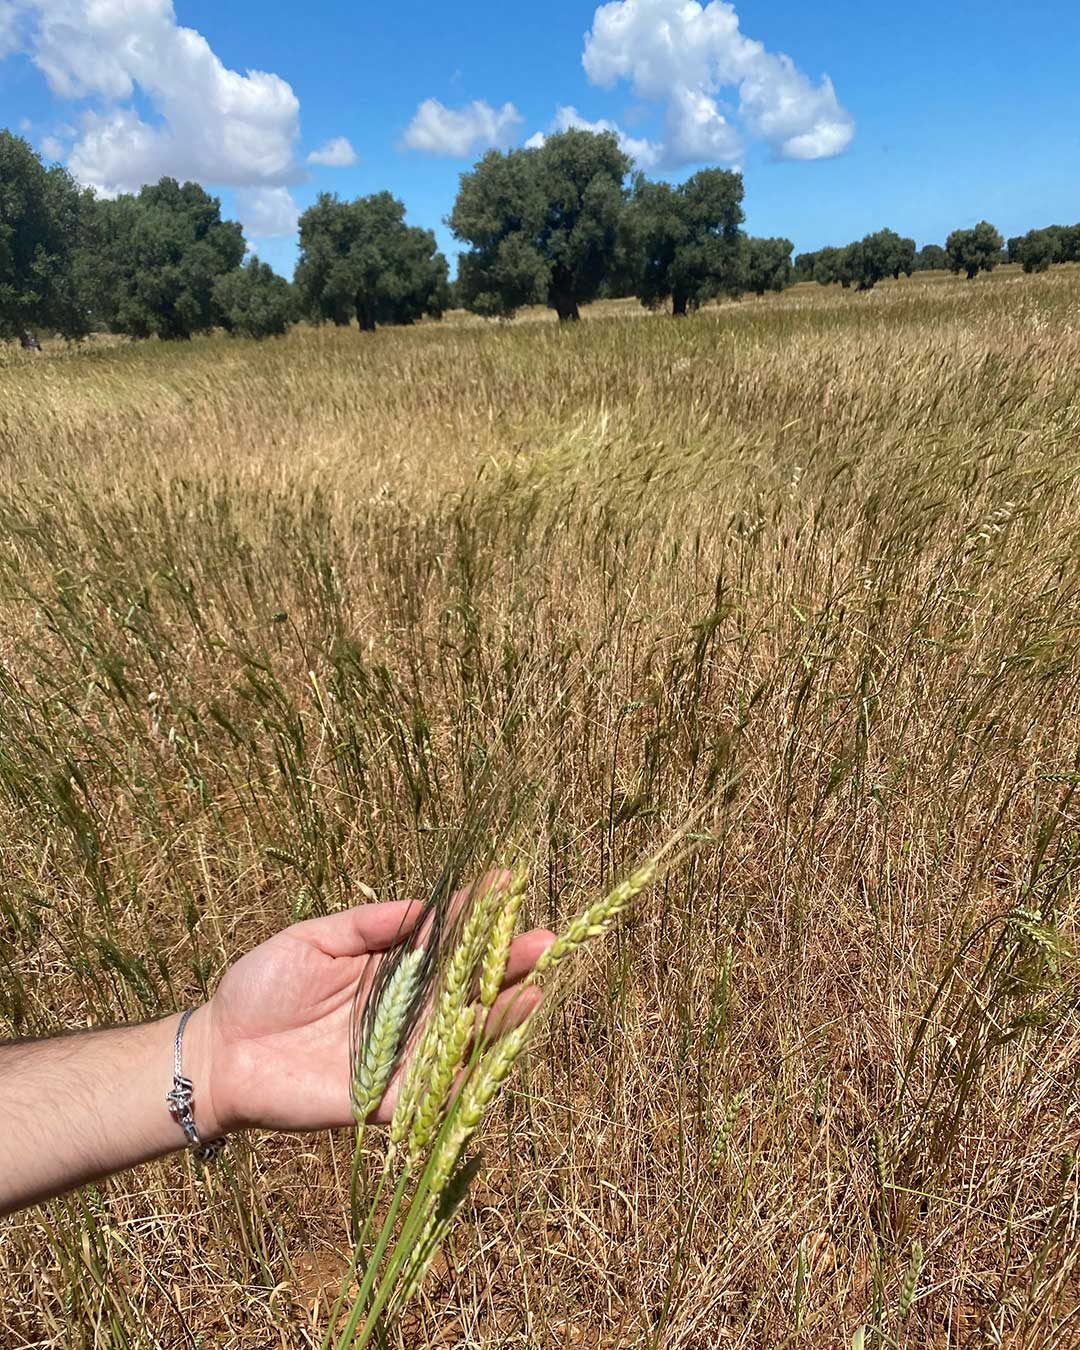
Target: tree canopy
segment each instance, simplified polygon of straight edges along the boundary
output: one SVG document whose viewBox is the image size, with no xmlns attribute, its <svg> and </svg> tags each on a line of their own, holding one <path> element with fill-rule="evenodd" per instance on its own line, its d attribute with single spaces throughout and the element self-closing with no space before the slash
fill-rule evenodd
<svg viewBox="0 0 1080 1350">
<path fill-rule="evenodd" d="M 109 201 L 80 188 L 62 166 L 47 167 L 26 139 L 0 130 L 0 339 L 18 337 L 31 346 L 35 326 L 77 339 L 96 327 L 135 337 L 186 338 L 219 325 L 232 333 L 260 337 L 283 333 L 297 316 L 367 329 L 441 315 L 452 303 L 489 317 L 508 317 L 527 304 L 547 304 L 565 321 L 579 318 L 580 306 L 594 299 L 637 296 L 644 305 L 684 315 L 719 295 L 780 291 L 797 279 L 868 290 L 885 278 L 945 267 L 972 278 L 1006 258 L 1031 273 L 1080 260 L 1080 225 L 1049 225 L 1009 239 L 1006 253 L 999 232 L 988 222 L 951 232 L 944 246 L 916 242 L 885 227 L 843 246 L 793 254 L 789 239 L 748 237 L 743 231 L 743 183 L 740 173 L 707 167 L 677 185 L 637 175 L 628 189 L 629 162 L 614 134 L 574 128 L 527 148 L 489 152 L 463 175 L 448 225 L 466 246 L 453 284 L 432 231 L 406 224 L 404 204 L 387 191 L 347 202 L 324 192 L 300 219 L 300 258 L 293 286 L 254 256 L 245 262 L 241 225 L 221 218 L 220 202 L 197 184 L 169 178 Z"/>
<path fill-rule="evenodd" d="M 991 271 L 1000 260 L 1004 242 L 1001 235 L 993 225 L 986 221 L 981 221 L 973 228 L 953 231 L 945 241 L 949 267 L 955 274 L 963 270 L 970 281 L 982 270 Z"/>
<path fill-rule="evenodd" d="M 886 228 L 867 235 L 841 248 L 825 248 L 813 253 L 801 254 L 796 260 L 796 270 L 801 279 L 811 277 L 826 286 L 838 281 L 845 289 L 854 284 L 861 291 L 872 289 L 878 282 L 890 276 L 897 280 L 903 273 L 909 276 L 919 269 L 919 257 L 914 239 L 901 236 L 891 229 Z"/>
<path fill-rule="evenodd" d="M 252 255 L 242 266 L 219 277 L 215 284 L 213 298 L 223 326 L 231 333 L 258 339 L 284 334 L 293 320 L 295 304 L 293 288 L 267 264 Z"/>
<path fill-rule="evenodd" d="M 1080 224 L 1070 226 L 1053 225 L 1045 227 L 1047 232 L 1056 238 L 1058 246 L 1058 261 L 1065 262 L 1080 262 Z"/>
<path fill-rule="evenodd" d="M 304 310 L 313 320 L 347 324 L 355 313 L 361 330 L 372 331 L 380 324 L 411 324 L 425 315 L 440 316 L 448 304 L 448 267 L 431 231 L 405 224 L 404 204 L 387 191 L 347 202 L 325 192 L 300 218 L 300 255 L 295 281 Z"/>
<path fill-rule="evenodd" d="M 898 280 L 901 274 L 911 276 L 917 268 L 917 251 L 915 240 L 909 237 L 895 237 L 898 241 L 893 245 L 891 275 Z"/>
<path fill-rule="evenodd" d="M 615 264 L 618 229 L 626 195 L 623 183 L 631 166 L 613 134 L 572 129 L 548 138 L 542 146 L 506 151 L 490 150 L 470 172 L 462 175 L 459 192 L 448 222 L 456 238 L 469 246 L 459 262 L 459 294 L 468 309 L 490 316 L 509 316 L 526 304 L 547 304 L 563 321 L 578 319 L 580 305 L 594 299 Z"/>
<path fill-rule="evenodd" d="M 946 270 L 948 263 L 946 250 L 940 245 L 931 243 L 923 246 L 917 253 L 915 263 L 915 270 L 921 271 L 930 270 Z"/>
<path fill-rule="evenodd" d="M 777 237 L 767 238 L 750 237 L 748 242 L 746 272 L 746 288 L 760 296 L 769 291 L 779 292 L 791 284 L 793 279 L 793 270 L 791 258 L 793 243 L 789 240 Z"/>
<path fill-rule="evenodd" d="M 828 246 L 816 252 L 813 273 L 814 279 L 822 285 L 828 285 L 838 282 L 846 289 L 850 286 L 854 277 L 850 248 L 840 248 Z"/>
<path fill-rule="evenodd" d="M 879 282 L 890 276 L 898 279 L 902 272 L 910 275 L 915 270 L 915 240 L 901 237 L 894 231 L 886 228 L 867 235 L 840 251 L 842 256 L 836 261 L 839 278 L 845 286 L 855 282 L 859 290 L 870 290 Z"/>
<path fill-rule="evenodd" d="M 806 251 L 795 256 L 793 264 L 794 277 L 798 281 L 812 281 L 819 255 L 819 251 Z"/>
<path fill-rule="evenodd" d="M 6 130 L 0 130 L 0 337 L 17 337 L 38 326 L 52 329 L 67 337 L 81 337 L 88 329 L 87 319 L 77 293 L 73 263 L 82 214 L 90 201 L 89 194 L 81 194 L 70 175 L 59 165 L 47 169 L 27 141 Z"/>
<path fill-rule="evenodd" d="M 1007 247 L 1008 260 L 1022 265 L 1025 272 L 1044 272 L 1051 264 L 1080 261 L 1080 225 L 1069 227 L 1052 225 L 1041 229 L 1034 229 L 1021 236 L 1010 238 Z"/>
<path fill-rule="evenodd" d="M 675 187 L 665 182 L 652 182 L 639 174 L 635 180 L 632 198 L 626 211 L 622 232 L 624 264 L 634 279 L 633 290 L 645 306 L 656 309 L 671 298 L 673 315 L 681 316 L 721 293 L 737 294 L 743 287 L 746 264 L 743 236 L 741 232 L 743 185 L 741 174 L 718 169 L 705 169 Z"/>
<path fill-rule="evenodd" d="M 1051 264 L 1061 260 L 1061 247 L 1059 237 L 1049 229 L 1031 230 L 1017 239 L 1010 240 L 1009 255 L 1012 260 L 1020 263 L 1026 273 L 1046 271 Z"/>
<path fill-rule="evenodd" d="M 87 215 L 77 259 L 77 281 L 93 321 L 111 331 L 142 338 L 187 339 L 214 326 L 219 317 L 213 298 L 217 280 L 238 267 L 245 253 L 241 225 L 220 219 L 220 201 L 195 183 L 163 178 L 159 183 L 143 187 L 137 195 L 123 195 L 113 200 L 95 200 Z"/>
</svg>

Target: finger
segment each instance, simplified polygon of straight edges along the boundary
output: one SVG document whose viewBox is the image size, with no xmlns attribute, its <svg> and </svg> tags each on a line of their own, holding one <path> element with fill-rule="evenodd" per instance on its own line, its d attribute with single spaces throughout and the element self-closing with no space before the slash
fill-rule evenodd
<svg viewBox="0 0 1080 1350">
<path fill-rule="evenodd" d="M 512 942 L 503 983 L 504 988 L 515 984 L 531 972 L 542 955 L 555 941 L 555 935 L 547 929 L 537 928 L 520 935 Z"/>
<path fill-rule="evenodd" d="M 401 942 L 410 934 L 423 913 L 423 906 L 418 901 L 395 901 L 359 906 L 334 914 L 305 921 L 294 926 L 291 932 L 312 943 L 328 955 L 335 957 L 357 956 L 385 950 Z"/>
<path fill-rule="evenodd" d="M 483 1028 L 483 1043 L 487 1044 L 515 1029 L 535 1012 L 543 1000 L 543 991 L 535 986 L 511 986 L 499 995 L 488 1014 Z"/>
</svg>

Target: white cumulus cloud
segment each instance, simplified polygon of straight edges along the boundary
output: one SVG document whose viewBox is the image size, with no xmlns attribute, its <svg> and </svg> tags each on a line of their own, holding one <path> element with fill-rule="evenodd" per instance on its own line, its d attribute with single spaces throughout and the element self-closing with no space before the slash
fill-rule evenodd
<svg viewBox="0 0 1080 1350">
<path fill-rule="evenodd" d="M 663 149 L 663 160 L 674 165 L 716 161 L 735 164 L 741 157 L 743 152 L 743 138 L 738 129 L 722 114 L 715 98 L 699 88 L 677 87 L 670 92 L 665 118 L 666 140 Z"/>
<path fill-rule="evenodd" d="M 631 158 L 637 167 L 643 170 L 652 168 L 661 160 L 663 147 L 646 139 L 629 136 L 616 124 L 604 118 L 593 120 L 586 119 L 571 105 L 563 105 L 558 107 L 549 129 L 549 133 L 558 133 L 574 128 L 597 132 L 609 131 L 616 134 L 622 151 Z M 537 132 L 524 143 L 527 148 L 537 148 L 543 145 L 546 139 L 545 133 Z"/>
<path fill-rule="evenodd" d="M 586 35 L 583 64 L 590 81 L 606 88 L 627 80 L 640 98 L 664 104 L 666 135 L 663 159 L 673 165 L 715 160 L 734 162 L 742 153 L 742 135 L 719 99 L 724 89 L 736 95 L 738 118 L 746 134 L 769 143 L 783 159 L 816 159 L 838 154 L 846 148 L 854 133 L 854 121 L 839 101 L 827 75 L 816 83 L 801 72 L 787 55 L 767 51 L 763 44 L 744 35 L 734 5 L 723 0 L 613 0 L 596 8 L 591 31 Z"/>
<path fill-rule="evenodd" d="M 69 158 L 70 169 L 82 181 L 109 193 L 133 189 L 166 175 L 231 186 L 281 185 L 298 177 L 295 150 L 299 127 L 299 103 L 290 85 L 275 74 L 254 70 L 241 73 L 227 68 L 199 32 L 179 25 L 171 0 L 8 0 L 0 15 L 0 35 L 6 31 L 4 17 L 45 77 L 53 93 L 63 99 L 93 100 L 99 105 L 86 112 Z M 132 102 L 138 93 L 153 110 L 157 120 L 146 121 Z M 16 26 L 9 14 L 17 8 L 23 22 Z"/>
<path fill-rule="evenodd" d="M 326 141 L 323 145 L 309 153 L 307 157 L 307 163 L 331 167 L 348 167 L 357 163 L 357 155 L 349 140 L 342 135 Z"/>
<path fill-rule="evenodd" d="M 456 109 L 448 108 L 436 99 L 428 98 L 419 105 L 403 137 L 405 147 L 433 154 L 464 157 L 475 150 L 508 144 L 523 119 L 513 104 L 507 101 L 499 110 L 479 99 Z"/>
<path fill-rule="evenodd" d="M 292 235 L 297 231 L 299 210 L 287 186 L 240 188 L 236 194 L 237 213 L 245 234 L 248 238 L 270 238 Z"/>
</svg>

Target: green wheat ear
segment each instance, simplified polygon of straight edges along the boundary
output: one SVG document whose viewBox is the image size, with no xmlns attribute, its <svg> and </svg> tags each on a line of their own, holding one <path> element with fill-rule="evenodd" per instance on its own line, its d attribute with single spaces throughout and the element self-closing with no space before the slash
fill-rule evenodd
<svg viewBox="0 0 1080 1350">
<path fill-rule="evenodd" d="M 461 1063 L 473 1029 L 474 1015 L 470 1000 L 478 963 L 483 959 L 489 945 L 492 921 L 503 891 L 495 884 L 473 895 L 456 943 L 446 963 L 428 1021 L 409 1060 L 391 1124 L 390 1141 L 395 1146 L 410 1135 L 410 1152 L 414 1159 L 443 1110 L 447 1092 Z"/>
<path fill-rule="evenodd" d="M 426 1084 L 426 1090 L 408 1113 L 411 1117 L 411 1128 L 409 1134 L 409 1157 L 412 1164 L 417 1161 L 432 1137 L 446 1107 L 454 1079 L 463 1062 L 465 1053 L 475 1024 L 475 1010 L 469 1006 L 458 1010 L 456 1019 L 435 1047 Z"/>
<path fill-rule="evenodd" d="M 497 1041 L 481 1060 L 463 1088 L 452 1125 L 432 1159 L 430 1194 L 433 1201 L 437 1201 L 450 1178 L 467 1143 L 478 1127 L 488 1106 L 507 1077 L 524 1048 L 531 1031 L 531 1016 Z"/>
<path fill-rule="evenodd" d="M 651 884 L 656 874 L 656 862 L 650 862 L 635 872 L 575 918 L 540 958 L 536 966 L 536 975 L 540 976 L 553 969 L 570 957 L 588 941 L 604 935 L 637 895 Z"/>
<path fill-rule="evenodd" d="M 359 1125 L 363 1125 L 382 1099 L 390 1080 L 397 1057 L 404 1024 L 416 993 L 419 969 L 425 953 L 418 949 L 403 955 L 387 981 L 371 1025 L 371 1030 L 355 1065 L 352 1086 L 353 1113 Z"/>
<path fill-rule="evenodd" d="M 517 917 L 522 902 L 527 876 L 518 870 L 505 891 L 493 886 L 475 900 L 449 964 L 444 991 L 434 1010 L 416 1060 L 415 1069 L 402 1089 L 400 1121 L 396 1111 L 391 1136 L 397 1141 L 409 1130 L 409 1161 L 415 1164 L 432 1138 L 448 1104 L 454 1080 L 462 1066 L 476 1023 L 476 1011 L 471 1002 L 476 965 L 479 961 L 481 1002 L 484 1009 L 489 1010 L 502 985 Z M 496 904 L 505 893 L 501 906 Z"/>
<path fill-rule="evenodd" d="M 490 940 L 481 965 L 480 984 L 481 1002 L 485 1010 L 490 1010 L 502 986 L 508 964 L 511 946 L 527 883 L 527 873 L 519 869 L 515 873 L 508 889 L 505 902 L 495 918 L 490 931 Z"/>
</svg>

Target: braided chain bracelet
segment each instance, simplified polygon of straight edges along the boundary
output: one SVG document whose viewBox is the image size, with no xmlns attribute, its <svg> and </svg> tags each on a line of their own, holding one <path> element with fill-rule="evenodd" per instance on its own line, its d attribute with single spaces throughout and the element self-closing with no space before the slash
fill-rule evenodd
<svg viewBox="0 0 1080 1350">
<path fill-rule="evenodd" d="M 213 1162 L 227 1144 L 225 1136 L 205 1142 L 201 1140 L 195 1123 L 193 1107 L 193 1082 L 182 1074 L 182 1045 L 184 1028 L 194 1009 L 189 1007 L 182 1013 L 177 1028 L 174 1046 L 174 1073 L 172 1090 L 165 1096 L 171 1115 L 183 1131 L 188 1145 L 198 1163 L 207 1164 Z"/>
</svg>

